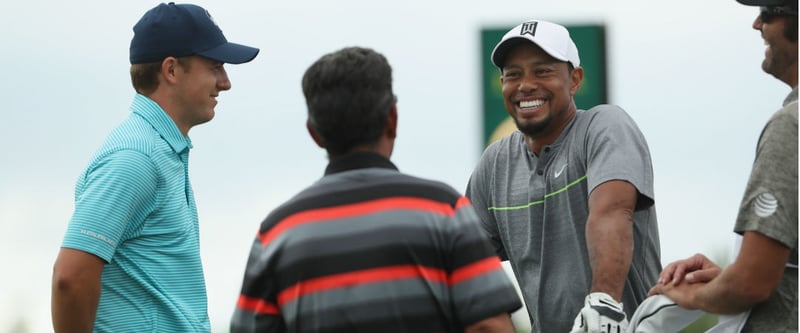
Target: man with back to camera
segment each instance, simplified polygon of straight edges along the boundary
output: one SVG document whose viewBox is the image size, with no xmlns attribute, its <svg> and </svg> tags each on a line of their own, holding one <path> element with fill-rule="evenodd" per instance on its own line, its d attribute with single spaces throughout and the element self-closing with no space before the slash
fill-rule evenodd
<svg viewBox="0 0 800 333">
<path fill-rule="evenodd" d="M 77 182 L 75 194 L 75 208 L 54 267 L 52 286 L 52 320 L 55 332 L 210 332 L 204 275 L 199 250 L 198 216 L 188 174 L 188 153 L 192 145 L 187 133 L 192 127 L 213 119 L 217 94 L 232 87 L 223 65 L 250 62 L 258 53 L 259 49 L 228 42 L 207 11 L 197 5 L 163 3 L 146 12 L 134 27 L 134 36 L 130 45 L 131 79 L 136 92 L 129 117 L 111 132 Z"/>
<path fill-rule="evenodd" d="M 587 111 L 577 110 L 574 99 L 584 77 L 576 46 L 563 26 L 540 20 L 532 20 L 518 25 L 505 34 L 492 53 L 491 60 L 500 70 L 505 107 L 519 130 L 487 147 L 470 179 L 467 192 L 501 259 L 509 260 L 520 285 L 529 314 L 533 332 L 601 332 L 614 332 L 627 326 L 626 315 L 631 315 L 656 280 L 661 267 L 658 232 L 654 202 L 652 167 L 647 143 L 632 119 L 620 107 L 609 105 L 596 106 Z"/>
<path fill-rule="evenodd" d="M 731 316 L 721 316 L 720 323 L 708 332 L 798 332 L 798 286 L 797 281 L 798 245 L 798 123 L 797 87 L 798 71 L 798 0 L 736 0 L 742 4 L 761 7 L 752 27 L 760 32 L 766 44 L 762 69 L 793 89 L 783 101 L 783 107 L 774 113 L 763 129 L 757 144 L 756 155 L 734 228 L 735 233 L 742 235 L 741 246 L 734 262 L 723 270 L 701 254 L 669 264 L 660 274 L 658 283 L 649 293 L 654 296 L 642 305 L 631 324 L 639 326 L 635 332 L 651 332 L 664 329 L 668 323 L 678 324 L 681 318 L 699 317 L 702 311 Z M 669 309 L 666 314 L 659 313 L 658 309 Z M 668 328 L 676 331 L 684 326 Z M 672 316 L 668 321 L 659 318 Z M 651 318 L 640 322 L 639 318 Z"/>
<path fill-rule="evenodd" d="M 509 314 L 521 306 L 516 291 L 480 228 L 478 219 L 468 199 L 445 184 L 402 174 L 390 160 L 397 134 L 398 112 L 392 85 L 392 69 L 384 56 L 368 48 L 348 47 L 323 56 L 308 68 L 301 81 L 308 110 L 307 130 L 315 143 L 327 151 L 329 163 L 322 178 L 270 213 L 262 223 L 251 248 L 240 295 L 231 322 L 231 333 L 254 332 L 515 332 Z"/>
</svg>

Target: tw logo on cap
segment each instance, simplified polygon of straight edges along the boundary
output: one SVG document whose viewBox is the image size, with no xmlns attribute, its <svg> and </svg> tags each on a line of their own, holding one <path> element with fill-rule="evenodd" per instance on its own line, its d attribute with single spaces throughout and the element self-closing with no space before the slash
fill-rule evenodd
<svg viewBox="0 0 800 333">
<path fill-rule="evenodd" d="M 532 35 L 530 36 L 535 36 L 536 31 L 538 23 L 538 22 L 534 21 L 532 22 L 526 22 L 522 24 L 520 30 L 520 34 L 521 36 L 527 34 Z"/>
</svg>

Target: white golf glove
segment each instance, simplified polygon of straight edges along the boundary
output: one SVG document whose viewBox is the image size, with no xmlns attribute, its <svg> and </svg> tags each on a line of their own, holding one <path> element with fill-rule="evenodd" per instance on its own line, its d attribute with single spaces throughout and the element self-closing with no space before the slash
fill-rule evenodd
<svg viewBox="0 0 800 333">
<path fill-rule="evenodd" d="M 615 301 L 610 295 L 600 292 L 595 292 L 586 296 L 585 301 L 585 305 L 578 314 L 575 319 L 574 324 L 570 333 L 579 333 L 583 332 L 592 333 L 623 333 L 627 331 L 628 322 L 626 315 L 623 309 L 623 304 Z"/>
</svg>

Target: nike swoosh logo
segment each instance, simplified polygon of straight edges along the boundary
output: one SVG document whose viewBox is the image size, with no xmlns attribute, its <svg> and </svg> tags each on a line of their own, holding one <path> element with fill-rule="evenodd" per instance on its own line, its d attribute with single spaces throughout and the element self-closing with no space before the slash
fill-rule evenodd
<svg viewBox="0 0 800 333">
<path fill-rule="evenodd" d="M 554 177 L 557 178 L 561 175 L 567 166 L 569 164 L 565 164 L 561 167 L 562 168 L 554 173 Z"/>
</svg>

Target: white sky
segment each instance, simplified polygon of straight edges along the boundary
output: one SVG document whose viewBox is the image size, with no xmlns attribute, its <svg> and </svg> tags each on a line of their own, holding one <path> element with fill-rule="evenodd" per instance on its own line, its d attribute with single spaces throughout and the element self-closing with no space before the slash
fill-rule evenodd
<svg viewBox="0 0 800 333">
<path fill-rule="evenodd" d="M 649 141 L 655 169 L 655 186 L 664 264 L 701 251 L 722 259 L 732 244 L 732 226 L 753 158 L 756 140 L 764 123 L 779 106 L 790 88 L 760 70 L 765 47 L 758 33 L 750 28 L 758 9 L 740 5 L 733 0 L 684 0 L 664 1 L 610 0 L 538 1 L 414 0 L 387 2 L 360 0 L 257 1 L 213 0 L 195 2 L 209 10 L 230 41 L 259 47 L 262 51 L 252 63 L 226 66 L 234 88 L 220 96 L 215 120 L 192 130 L 191 176 L 199 209 L 203 256 L 206 272 L 212 325 L 217 332 L 225 331 L 236 299 L 249 246 L 261 219 L 272 209 L 320 176 L 326 164 L 324 152 L 315 146 L 305 132 L 305 107 L 300 87 L 301 74 L 317 57 L 345 46 L 367 46 L 385 54 L 393 66 L 400 119 L 399 135 L 393 159 L 403 172 L 444 181 L 462 192 L 481 151 L 479 31 L 483 27 L 512 26 L 532 17 L 568 24 L 606 23 L 610 102 L 628 110 Z M 0 60 L 5 64 L 0 89 L 4 106 L 0 111 L 0 263 L 4 273 L 0 285 L 0 333 L 22 321 L 30 332 L 51 331 L 49 310 L 51 269 L 71 212 L 75 180 L 110 129 L 127 116 L 133 92 L 128 78 L 128 49 L 134 23 L 157 2 L 61 1 L 7 1 L 0 4 Z"/>
</svg>

